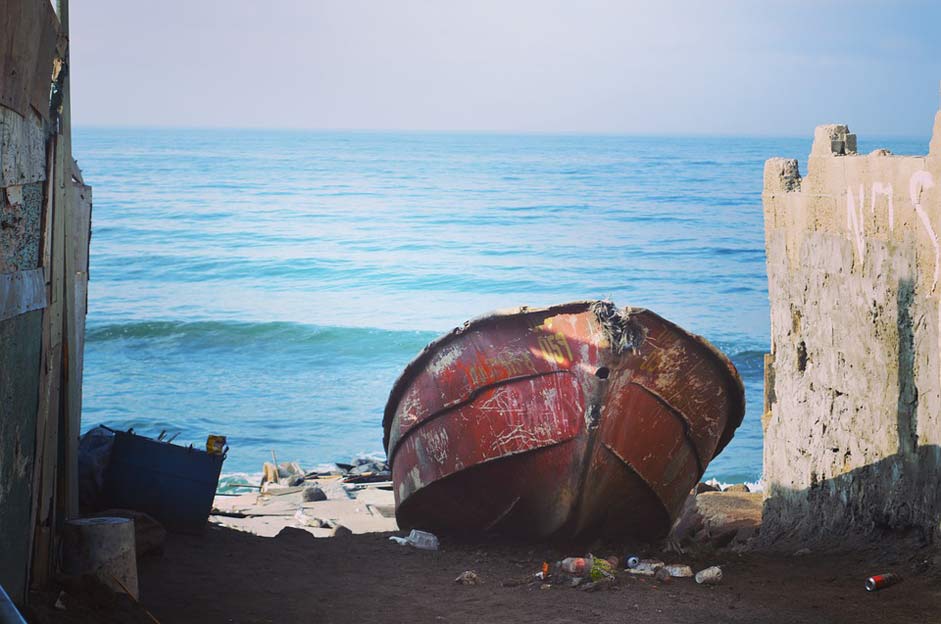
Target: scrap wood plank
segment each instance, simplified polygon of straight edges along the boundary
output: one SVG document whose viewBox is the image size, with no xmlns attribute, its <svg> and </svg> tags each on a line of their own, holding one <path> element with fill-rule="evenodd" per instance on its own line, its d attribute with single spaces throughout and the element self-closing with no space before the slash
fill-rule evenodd
<svg viewBox="0 0 941 624">
<path fill-rule="evenodd" d="M 0 0 L 0 104 L 25 116 L 28 109 L 31 82 L 41 37 L 40 33 L 39 6 L 34 0 Z"/>
<path fill-rule="evenodd" d="M 59 31 L 59 21 L 49 0 L 0 0 L 0 105 L 15 111 L 22 116 L 27 116 L 31 106 L 44 118 L 49 118 L 49 101 L 53 63 Z"/>
<path fill-rule="evenodd" d="M 39 3 L 39 12 L 40 32 L 37 52 L 30 82 L 29 102 L 33 110 L 46 120 L 50 119 L 50 102 L 53 68 L 60 27 L 58 18 L 49 0 L 32 0 Z"/>
<path fill-rule="evenodd" d="M 91 188 L 76 181 L 73 174 L 74 162 L 69 153 L 65 179 L 64 208 L 66 226 L 64 234 L 64 296 L 65 384 L 63 391 L 64 410 L 65 462 L 69 470 L 64 471 L 66 494 L 63 501 L 66 505 L 66 517 L 75 517 L 78 513 L 78 447 L 81 417 L 84 339 L 87 304 L 87 284 L 88 256 L 92 199 Z"/>
<path fill-rule="evenodd" d="M 55 168 L 56 172 L 53 185 L 54 200 L 53 283 L 53 301 L 60 297 L 59 339 L 62 343 L 61 378 L 60 399 L 64 404 L 60 412 L 60 429 L 59 434 L 63 451 L 59 458 L 61 464 L 57 474 L 56 519 L 73 518 L 78 515 L 78 447 L 80 429 L 80 410 L 71 404 L 72 386 L 75 382 L 75 342 L 77 328 L 66 320 L 72 309 L 68 302 L 68 294 L 75 294 L 70 288 L 68 293 L 65 286 L 72 281 L 67 273 L 69 250 L 65 233 L 71 225 L 70 213 L 72 209 L 73 167 L 71 132 L 69 56 L 68 42 L 69 30 L 69 0 L 59 0 L 60 38 L 65 47 L 57 52 L 66 69 L 59 79 L 61 95 Z"/>
<path fill-rule="evenodd" d="M 42 257 L 47 273 L 48 304 L 43 313 L 43 339 L 39 406 L 37 416 L 37 449 L 34 470 L 34 529 L 31 583 L 33 587 L 43 587 L 53 574 L 55 533 L 56 481 L 59 461 L 59 426 L 62 343 L 62 318 L 61 275 L 63 267 L 62 239 L 65 221 L 57 215 L 55 184 L 59 147 L 59 139 L 51 140 L 48 152 L 50 174 L 46 186 L 46 202 L 43 219 Z"/>
<path fill-rule="evenodd" d="M 44 270 L 39 268 L 29 270 L 0 274 L 0 321 L 28 312 L 45 308 L 47 303 Z"/>
<path fill-rule="evenodd" d="M 65 215 L 62 194 L 66 157 L 71 161 L 70 127 L 68 113 L 68 77 L 63 79 L 64 123 L 59 125 L 59 132 L 47 140 L 43 123 L 35 124 L 31 116 L 27 119 L 26 146 L 32 149 L 36 138 L 42 138 L 38 142 L 39 158 L 31 157 L 24 162 L 18 159 L 22 146 L 8 144 L 7 132 L 18 123 L 15 115 L 0 106 L 0 122 L 4 122 L 0 139 L 0 149 L 11 150 L 0 154 L 0 177 L 33 175 L 33 181 L 46 180 L 46 197 L 42 220 L 41 258 L 47 281 L 47 305 L 43 312 L 42 347 L 35 461 L 33 475 L 33 496 L 31 545 L 34 552 L 28 563 L 27 573 L 31 587 L 38 588 L 47 584 L 55 570 L 57 511 L 61 510 L 59 501 L 61 486 L 56 476 L 69 470 L 69 466 L 60 469 L 60 409 L 62 369 L 63 291 Z M 57 46 L 68 34 L 68 0 L 59 0 L 63 26 L 56 40 Z M 35 176 L 36 163 L 41 163 L 41 176 Z M 41 128 L 39 137 L 34 133 L 37 125 Z M 60 56 L 67 64 L 67 51 Z"/>
<path fill-rule="evenodd" d="M 9 109 L 0 106 L 0 187 L 4 188 L 46 180 L 46 131 L 42 120 L 36 115 L 32 113 L 24 117 Z"/>
</svg>

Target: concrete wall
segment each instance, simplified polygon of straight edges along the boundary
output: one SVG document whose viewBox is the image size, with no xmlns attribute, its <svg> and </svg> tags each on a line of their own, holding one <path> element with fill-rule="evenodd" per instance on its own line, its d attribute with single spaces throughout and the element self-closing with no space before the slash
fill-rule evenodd
<svg viewBox="0 0 941 624">
<path fill-rule="evenodd" d="M 828 540 L 885 529 L 913 529 L 930 539 L 938 527 L 941 508 L 938 483 L 941 476 L 941 192 L 941 117 L 938 113 L 929 156 L 895 156 L 882 149 L 863 156 L 856 153 L 856 137 L 844 126 L 818 126 L 805 177 L 800 178 L 796 160 L 770 159 L 765 166 L 763 195 L 771 320 L 771 353 L 766 359 L 764 475 L 766 494 L 762 536 L 765 543 L 787 542 L 790 538 Z"/>
</svg>

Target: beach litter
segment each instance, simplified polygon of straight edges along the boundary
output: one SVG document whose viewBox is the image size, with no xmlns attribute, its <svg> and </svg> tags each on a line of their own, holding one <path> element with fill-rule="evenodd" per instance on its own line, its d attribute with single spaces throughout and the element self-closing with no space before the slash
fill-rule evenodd
<svg viewBox="0 0 941 624">
<path fill-rule="evenodd" d="M 652 576 L 656 574 L 657 570 L 664 566 L 663 561 L 648 559 L 644 559 L 638 561 L 634 567 L 628 568 L 628 572 L 635 575 Z"/>
<path fill-rule="evenodd" d="M 695 579 L 698 584 L 713 585 L 721 583 L 723 576 L 723 572 L 719 566 L 711 566 L 696 573 Z"/>
<path fill-rule="evenodd" d="M 436 551 L 439 547 L 439 543 L 438 539 L 434 534 L 427 532 L 413 529 L 408 536 L 404 538 L 392 536 L 388 539 L 402 545 L 409 545 L 419 549 Z"/>
<path fill-rule="evenodd" d="M 587 558 L 579 557 L 568 557 L 558 562 L 557 566 L 562 572 L 576 576 L 585 576 L 587 570 L 589 570 L 591 564 Z"/>
<path fill-rule="evenodd" d="M 684 564 L 670 564 L 665 566 L 661 569 L 665 570 L 671 577 L 685 578 L 694 576 L 693 569 L 689 566 Z"/>
<path fill-rule="evenodd" d="M 535 574 L 534 578 L 538 580 L 543 580 L 549 577 L 550 572 L 549 571 L 549 566 L 548 562 L 543 561 L 540 571 Z"/>
<path fill-rule="evenodd" d="M 867 592 L 874 592 L 891 586 L 901 582 L 902 578 L 896 574 L 892 573 L 884 573 L 886 574 L 875 575 L 868 578 L 865 582 L 865 588 Z"/>
</svg>

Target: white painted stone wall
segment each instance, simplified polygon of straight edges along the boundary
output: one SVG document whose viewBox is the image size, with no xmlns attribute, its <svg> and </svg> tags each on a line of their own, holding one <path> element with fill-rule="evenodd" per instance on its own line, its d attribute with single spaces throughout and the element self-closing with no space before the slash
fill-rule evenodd
<svg viewBox="0 0 941 624">
<path fill-rule="evenodd" d="M 912 530 L 928 539 L 934 538 L 941 512 L 941 310 L 941 112 L 936 116 L 929 156 L 897 156 L 880 149 L 864 156 L 856 153 L 856 138 L 844 125 L 818 126 L 804 178 L 799 177 L 797 160 L 771 159 L 765 165 L 763 196 L 771 320 L 771 353 L 766 359 L 764 474 L 766 484 L 762 539 L 767 544 L 864 536 L 880 530 Z"/>
</svg>

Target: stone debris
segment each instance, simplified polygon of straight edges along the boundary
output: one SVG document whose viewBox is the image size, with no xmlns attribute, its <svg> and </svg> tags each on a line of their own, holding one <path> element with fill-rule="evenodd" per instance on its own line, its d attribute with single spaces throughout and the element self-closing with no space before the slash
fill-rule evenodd
<svg viewBox="0 0 941 624">
<path fill-rule="evenodd" d="M 714 548 L 730 548 L 737 553 L 746 550 L 754 538 L 759 535 L 762 519 L 762 492 L 720 491 L 705 491 L 699 494 L 690 494 L 667 539 L 667 550 L 683 554 L 688 550 L 705 547 Z"/>
<path fill-rule="evenodd" d="M 307 486 L 303 491 L 302 499 L 306 502 L 315 502 L 327 500 L 327 496 L 321 488 L 317 486 Z"/>
<path fill-rule="evenodd" d="M 454 579 L 454 582 L 464 585 L 479 585 L 481 582 L 479 575 L 473 571 L 469 570 L 461 573 L 458 577 Z"/>
<path fill-rule="evenodd" d="M 332 537 L 347 533 L 391 532 L 398 529 L 394 516 L 394 496 L 387 466 L 382 462 L 370 459 L 359 459 L 357 464 L 338 464 L 335 468 L 325 471 L 304 472 L 297 462 L 265 463 L 260 490 L 238 495 L 216 494 L 210 519 L 212 523 L 266 537 L 274 537 L 286 526 L 304 530 L 316 537 Z M 238 488 L 240 484 L 227 484 L 231 488 Z M 253 488 L 258 485 L 246 485 Z"/>
</svg>

